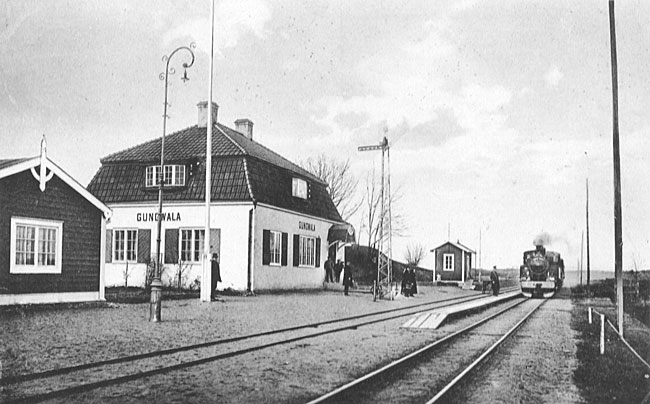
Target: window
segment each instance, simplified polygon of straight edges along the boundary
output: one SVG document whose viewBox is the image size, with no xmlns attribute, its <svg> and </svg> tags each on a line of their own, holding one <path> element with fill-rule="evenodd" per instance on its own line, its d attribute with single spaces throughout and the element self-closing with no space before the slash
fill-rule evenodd
<svg viewBox="0 0 650 404">
<path fill-rule="evenodd" d="M 301 235 L 299 239 L 299 266 L 315 267 L 316 259 L 316 239 L 312 237 L 304 236 Z"/>
<path fill-rule="evenodd" d="M 443 270 L 448 271 L 453 271 L 454 269 L 454 255 L 452 254 L 443 254 Z"/>
<path fill-rule="evenodd" d="M 164 165 L 164 184 L 171 186 L 185 186 L 185 165 Z M 146 168 L 146 173 L 145 178 L 147 187 L 159 186 L 160 170 L 160 165 L 155 166 L 150 166 Z"/>
<path fill-rule="evenodd" d="M 137 262 L 137 230 L 119 229 L 114 230 L 113 245 L 113 262 Z"/>
<path fill-rule="evenodd" d="M 203 253 L 205 230 L 195 229 L 180 229 L 180 260 L 183 262 L 201 262 Z"/>
<path fill-rule="evenodd" d="M 292 194 L 294 197 L 298 197 L 303 199 L 307 199 L 308 197 L 308 191 L 307 182 L 304 180 L 297 178 L 293 178 L 292 183 Z"/>
<path fill-rule="evenodd" d="M 11 217 L 11 233 L 10 252 L 11 258 L 10 273 L 61 273 L 63 222 L 38 219 Z"/>
<path fill-rule="evenodd" d="M 270 254 L 270 265 L 281 265 L 282 249 L 282 232 L 270 231 L 270 246 L 269 250 Z"/>
</svg>

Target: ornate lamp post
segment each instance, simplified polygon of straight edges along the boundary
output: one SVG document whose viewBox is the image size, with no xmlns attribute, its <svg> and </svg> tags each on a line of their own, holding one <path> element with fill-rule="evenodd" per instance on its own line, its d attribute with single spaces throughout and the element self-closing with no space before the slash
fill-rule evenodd
<svg viewBox="0 0 650 404">
<path fill-rule="evenodd" d="M 187 63 L 183 63 L 184 73 L 182 79 L 185 83 L 188 79 L 186 69 L 192 66 L 195 58 L 192 50 L 196 47 L 195 43 L 191 43 L 189 47 L 185 46 L 176 48 L 169 56 L 163 56 L 162 60 L 167 63 L 165 72 L 159 75 L 160 80 L 165 80 L 165 86 L 164 108 L 163 121 L 163 132 L 161 142 L 161 147 L 160 166 L 156 176 L 159 186 L 158 204 L 159 204 L 157 223 L 156 255 L 154 275 L 151 285 L 150 316 L 150 322 L 161 322 L 161 311 L 162 289 L 161 274 L 162 266 L 160 250 L 163 197 L 163 190 L 165 179 L 164 152 L 166 129 L 168 98 L 168 76 L 175 73 L 174 67 L 170 67 L 170 61 L 176 53 L 182 50 L 188 51 L 192 59 Z"/>
</svg>

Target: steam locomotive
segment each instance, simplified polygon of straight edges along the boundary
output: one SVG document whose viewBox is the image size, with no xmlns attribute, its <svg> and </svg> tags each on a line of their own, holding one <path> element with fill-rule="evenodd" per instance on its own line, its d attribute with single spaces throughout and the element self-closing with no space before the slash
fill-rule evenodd
<svg viewBox="0 0 650 404">
<path fill-rule="evenodd" d="M 561 288 L 565 277 L 564 264 L 563 260 L 558 252 L 551 251 L 547 251 L 543 245 L 537 245 L 535 250 L 525 251 L 523 255 L 523 264 L 520 268 L 520 285 L 523 294 L 528 297 L 541 297 L 548 298 Z"/>
</svg>

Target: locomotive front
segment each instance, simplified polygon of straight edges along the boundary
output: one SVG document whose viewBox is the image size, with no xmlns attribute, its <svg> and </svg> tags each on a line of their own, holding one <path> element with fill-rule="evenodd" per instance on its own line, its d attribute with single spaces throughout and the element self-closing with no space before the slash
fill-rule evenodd
<svg viewBox="0 0 650 404">
<path fill-rule="evenodd" d="M 558 286 L 558 281 L 563 275 L 563 264 L 558 253 L 552 252 L 547 252 L 543 245 L 536 245 L 536 249 L 524 252 L 523 260 L 523 264 L 520 268 L 520 282 L 522 293 L 528 297 L 551 297 Z M 562 267 L 560 270 L 560 263 Z"/>
</svg>

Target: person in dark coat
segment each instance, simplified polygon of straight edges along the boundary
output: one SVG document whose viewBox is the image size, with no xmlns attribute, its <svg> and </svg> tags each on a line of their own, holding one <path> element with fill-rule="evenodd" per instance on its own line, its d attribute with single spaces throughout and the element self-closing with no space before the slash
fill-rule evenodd
<svg viewBox="0 0 650 404">
<path fill-rule="evenodd" d="M 406 267 L 403 272 L 402 277 L 401 292 L 404 297 L 410 297 L 411 295 L 412 286 L 409 268 L 407 267 Z"/>
<path fill-rule="evenodd" d="M 499 282 L 499 278 L 496 269 L 496 265 L 491 272 L 490 275 L 490 280 L 492 285 L 492 289 L 494 296 L 497 296 L 499 292 L 500 286 Z"/>
<path fill-rule="evenodd" d="M 216 300 L 216 290 L 218 282 L 222 281 L 220 274 L 220 267 L 218 259 L 218 254 L 213 252 L 211 260 L 211 300 Z"/>
<path fill-rule="evenodd" d="M 340 259 L 335 265 L 334 263 L 334 270 L 335 280 L 337 283 L 341 281 L 340 277 L 341 273 L 343 270 L 343 264 Z"/>
<path fill-rule="evenodd" d="M 351 266 L 349 260 L 345 265 L 343 269 L 343 279 L 344 291 L 344 295 L 348 296 L 349 288 L 353 284 Z"/>
<path fill-rule="evenodd" d="M 411 296 L 412 296 L 415 294 L 417 294 L 417 287 L 416 276 L 416 272 L 415 268 L 411 268 L 411 279 L 412 283 Z"/>
<path fill-rule="evenodd" d="M 333 277 L 333 266 L 332 262 L 329 257 L 328 257 L 324 264 L 325 274 L 325 282 L 333 282 L 334 278 Z"/>
</svg>

